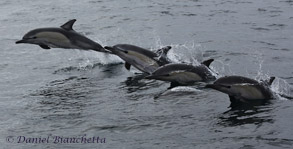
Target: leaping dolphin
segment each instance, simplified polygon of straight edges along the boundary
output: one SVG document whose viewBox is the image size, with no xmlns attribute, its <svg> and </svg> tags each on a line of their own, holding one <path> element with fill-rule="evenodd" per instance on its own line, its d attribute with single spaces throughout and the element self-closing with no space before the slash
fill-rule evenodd
<svg viewBox="0 0 293 149">
<path fill-rule="evenodd" d="M 168 52 L 171 48 L 171 46 L 168 46 L 158 50 L 155 52 L 136 46 L 128 44 L 118 44 L 112 47 L 106 46 L 105 49 L 109 50 L 113 54 L 117 55 L 118 56 L 125 61 L 125 69 L 130 70 L 131 65 L 132 65 L 139 70 L 145 73 L 151 74 L 154 71 L 159 67 L 166 64 L 170 63 L 170 61 L 166 56 Z"/>
<path fill-rule="evenodd" d="M 253 79 L 248 78 L 240 76 L 227 76 L 218 79 L 212 84 L 208 84 L 206 87 L 214 89 L 224 93 L 228 94 L 230 99 L 231 103 L 230 107 L 235 107 L 240 106 L 247 103 L 251 104 L 258 103 L 256 104 L 262 103 L 274 97 L 274 95 L 270 87 L 275 78 L 276 77 L 272 77 L 268 80 L 263 81 L 259 82 Z"/>
<path fill-rule="evenodd" d="M 58 28 L 54 27 L 50 28 L 40 28 L 32 30 L 27 33 L 23 36 L 22 40 L 17 41 L 16 44 L 22 43 L 33 44 L 39 45 L 43 49 L 58 48 L 72 49 L 91 50 L 108 53 L 110 52 L 106 50 L 99 44 L 78 33 L 72 28 L 76 20 L 77 19 L 72 19 L 67 22 Z"/>
<path fill-rule="evenodd" d="M 165 65 L 160 67 L 156 70 L 150 75 L 145 78 L 148 79 L 153 79 L 172 82 L 171 83 L 171 87 L 177 86 L 180 85 L 186 85 L 201 81 L 203 82 L 208 81 L 215 80 L 216 78 L 215 77 L 209 68 L 209 65 L 215 60 L 213 59 L 209 59 L 209 60 L 202 62 L 202 64 L 198 66 L 190 65 L 192 64 L 178 63 L 174 63 Z"/>
</svg>

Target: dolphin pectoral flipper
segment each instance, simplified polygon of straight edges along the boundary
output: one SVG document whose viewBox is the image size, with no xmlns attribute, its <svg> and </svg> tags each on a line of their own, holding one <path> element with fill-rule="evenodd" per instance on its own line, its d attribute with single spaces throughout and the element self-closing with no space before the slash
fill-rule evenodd
<svg viewBox="0 0 293 149">
<path fill-rule="evenodd" d="M 169 87 L 167 88 L 170 89 L 180 86 L 181 84 L 177 82 L 171 82 Z"/>
<path fill-rule="evenodd" d="M 46 49 L 50 49 L 50 47 L 46 45 L 39 45 L 41 48 Z"/>
<path fill-rule="evenodd" d="M 131 63 L 130 65 L 129 63 L 125 62 L 125 68 L 129 71 L 131 67 Z"/>
<path fill-rule="evenodd" d="M 74 24 L 76 21 L 76 19 L 71 19 L 73 20 L 70 20 L 61 26 L 60 27 L 68 31 L 73 30 L 72 28 Z"/>
<path fill-rule="evenodd" d="M 230 102 L 230 106 L 228 107 L 235 107 L 236 105 L 237 99 L 234 98 L 234 96 L 229 96 Z"/>
<path fill-rule="evenodd" d="M 233 109 L 234 108 L 241 107 L 245 106 L 245 107 L 249 106 L 250 102 L 248 101 L 246 101 L 248 100 L 244 98 L 239 95 L 229 95 L 230 102 L 231 102 L 229 107 Z"/>
<path fill-rule="evenodd" d="M 229 95 L 230 102 L 231 102 L 229 107 L 234 108 L 238 106 L 242 105 L 242 102 L 240 102 L 244 100 L 240 99 L 240 97 L 234 96 Z"/>
</svg>

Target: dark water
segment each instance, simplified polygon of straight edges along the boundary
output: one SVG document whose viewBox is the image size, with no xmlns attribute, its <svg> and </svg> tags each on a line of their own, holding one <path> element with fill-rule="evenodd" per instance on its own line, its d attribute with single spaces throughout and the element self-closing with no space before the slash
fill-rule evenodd
<svg viewBox="0 0 293 149">
<path fill-rule="evenodd" d="M 1 0 L 0 5 L 0 43 L 1 47 L 0 62 L 0 132 L 1 148 L 142 148 L 285 148 L 292 148 L 293 144 L 293 102 L 284 98 L 278 98 L 265 105 L 249 110 L 229 111 L 229 101 L 227 95 L 208 89 L 201 89 L 202 84 L 170 90 L 165 92 L 169 86 L 166 82 L 147 80 L 136 80 L 135 69 L 128 72 L 121 63 L 119 58 L 89 51 L 82 51 L 66 49 L 58 49 L 44 50 L 37 46 L 31 45 L 17 45 L 13 43 L 29 30 L 40 27 L 50 27 L 59 26 L 70 19 L 76 18 L 75 30 L 104 45 L 112 45 L 120 43 L 127 43 L 151 49 L 156 49 L 166 45 L 172 45 L 172 49 L 168 56 L 175 61 L 183 60 L 188 62 L 197 63 L 212 57 L 216 60 L 212 65 L 213 69 L 221 75 L 240 75 L 257 79 L 263 79 L 273 76 L 278 77 L 271 88 L 276 92 L 292 96 L 293 72 L 293 0 L 239 0 L 235 1 L 223 0 L 164 0 L 160 1 L 146 0 L 95 1 L 91 0 L 78 1 L 66 0 L 59 1 L 11 0 Z M 84 137 L 88 138 L 97 137 L 104 139 L 105 143 L 76 143 L 68 142 L 54 144 L 55 137 L 71 138 L 79 138 Z M 48 142 L 30 143 L 21 142 L 17 144 L 19 136 L 30 138 L 49 138 Z"/>
</svg>

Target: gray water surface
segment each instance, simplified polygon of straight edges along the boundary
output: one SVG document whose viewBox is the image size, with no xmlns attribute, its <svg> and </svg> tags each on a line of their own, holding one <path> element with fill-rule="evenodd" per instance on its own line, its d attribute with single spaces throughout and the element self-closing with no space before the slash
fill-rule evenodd
<svg viewBox="0 0 293 149">
<path fill-rule="evenodd" d="M 35 45 L 21 44 L 16 46 L 15 41 L 19 40 L 29 30 L 42 27 L 57 27 L 71 19 L 77 19 L 74 29 L 104 46 L 126 43 L 154 50 L 163 46 L 171 45 L 172 49 L 168 55 L 174 61 L 184 61 L 196 64 L 211 57 L 215 59 L 211 66 L 220 76 L 231 75 L 239 75 L 257 79 L 265 79 L 272 75 L 277 77 L 272 87 L 275 92 L 282 93 L 292 97 L 293 73 L 293 0 L 239 0 L 235 1 L 225 0 L 135 0 L 103 1 L 85 0 L 81 1 L 65 0 L 60 1 L 10 0 L 1 0 L 0 5 L 0 43 L 1 47 L 0 62 L 0 148 L 111 148 L 247 148 L 292 148 L 293 144 L 293 101 L 285 98 L 277 98 L 270 103 L 250 110 L 241 110 L 231 111 L 228 107 L 230 103 L 227 95 L 213 90 L 202 88 L 202 84 L 167 91 L 169 84 L 161 81 L 147 80 L 136 80 L 136 70 L 127 71 L 119 58 L 91 51 L 83 51 L 68 49 L 55 49 L 45 50 Z M 54 136 L 67 138 L 94 137 L 105 139 L 105 143 L 53 143 Z M 17 142 L 19 136 L 30 138 L 49 138 L 49 142 L 33 143 Z"/>
</svg>

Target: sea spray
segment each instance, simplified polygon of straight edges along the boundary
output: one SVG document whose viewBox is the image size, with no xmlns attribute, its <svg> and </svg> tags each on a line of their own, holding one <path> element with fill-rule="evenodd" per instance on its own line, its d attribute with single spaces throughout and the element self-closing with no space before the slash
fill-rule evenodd
<svg viewBox="0 0 293 149">
<path fill-rule="evenodd" d="M 285 80 L 281 78 L 279 78 L 277 77 L 272 84 L 272 86 L 271 87 L 273 91 L 279 95 L 281 96 L 277 96 L 282 100 L 293 99 L 293 95 L 292 93 L 293 89 L 292 85 L 291 85 Z"/>
</svg>

